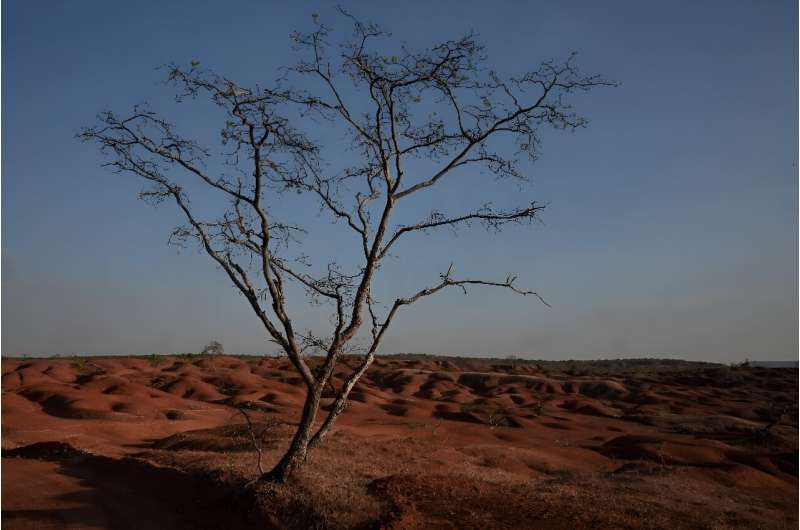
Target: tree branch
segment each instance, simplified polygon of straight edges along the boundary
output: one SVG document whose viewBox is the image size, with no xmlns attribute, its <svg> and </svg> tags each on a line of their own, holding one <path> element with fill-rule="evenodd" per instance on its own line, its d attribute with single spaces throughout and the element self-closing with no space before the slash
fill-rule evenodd
<svg viewBox="0 0 800 530">
<path fill-rule="evenodd" d="M 537 218 L 538 213 L 545 209 L 546 205 L 539 204 L 534 201 L 527 207 L 504 211 L 494 211 L 488 204 L 477 211 L 456 217 L 448 218 L 437 212 L 433 212 L 428 220 L 412 225 L 400 227 L 389 239 L 379 254 L 379 259 L 383 258 L 388 252 L 394 243 L 404 234 L 416 231 L 422 231 L 445 226 L 455 226 L 461 224 L 467 224 L 471 221 L 480 221 L 488 228 L 498 229 L 504 225 L 513 222 L 522 222 L 526 220 L 533 220 Z"/>
</svg>

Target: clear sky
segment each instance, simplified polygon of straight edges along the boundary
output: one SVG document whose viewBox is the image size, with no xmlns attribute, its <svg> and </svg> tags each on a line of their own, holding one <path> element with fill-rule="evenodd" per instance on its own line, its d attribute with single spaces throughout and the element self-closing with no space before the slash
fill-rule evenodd
<svg viewBox="0 0 800 530">
<path fill-rule="evenodd" d="M 463 274 L 495 279 L 517 272 L 520 284 L 538 290 L 553 306 L 549 308 L 502 290 L 474 290 L 468 298 L 455 290 L 424 301 L 399 316 L 382 350 L 559 359 L 658 356 L 718 361 L 793 359 L 798 353 L 798 51 L 797 1 L 642 2 L 462 1 L 344 2 L 355 15 L 380 23 L 414 48 L 476 30 L 496 71 L 515 74 L 576 50 L 580 66 L 622 82 L 620 88 L 600 90 L 575 101 L 590 126 L 573 134 L 546 132 L 541 160 L 527 169 L 532 182 L 522 188 L 485 178 L 436 196 L 442 209 L 481 204 L 487 195 L 502 204 L 521 197 L 550 202 L 541 225 L 513 228 L 499 235 L 476 228 L 409 239 L 402 248 L 403 261 L 388 268 L 378 286 L 388 293 L 407 294 L 433 282 L 452 260 Z M 178 216 L 168 207 L 154 209 L 137 200 L 138 182 L 103 170 L 97 149 L 72 137 L 101 110 L 124 111 L 145 100 L 173 121 L 204 138 L 220 129 L 215 113 L 174 108 L 157 66 L 173 60 L 184 65 L 195 59 L 244 84 L 273 80 L 279 67 L 294 61 L 288 36 L 293 29 L 310 30 L 312 12 L 343 33 L 349 30 L 327 2 L 49 1 L 2 2 L 2 354 L 195 352 L 211 339 L 219 339 L 231 353 L 274 352 L 246 303 L 204 255 L 167 246 L 167 237 Z M 341 252 L 340 240 L 327 228 L 306 240 L 317 251 Z M 309 208 L 309 226 L 329 223 Z M 314 325 L 299 302 L 290 309 Z"/>
</svg>

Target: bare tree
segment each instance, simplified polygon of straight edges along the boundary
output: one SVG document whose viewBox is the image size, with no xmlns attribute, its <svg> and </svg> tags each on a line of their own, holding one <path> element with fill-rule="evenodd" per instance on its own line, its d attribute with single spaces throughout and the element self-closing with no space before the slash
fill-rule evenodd
<svg viewBox="0 0 800 530">
<path fill-rule="evenodd" d="M 353 28 L 353 35 L 331 52 L 329 29 L 314 17 L 315 31 L 292 36 L 301 58 L 273 88 L 243 87 L 194 63 L 188 68 L 170 65 L 168 82 L 178 88 L 177 101 L 205 95 L 225 112 L 226 120 L 221 132 L 226 168 L 213 173 L 205 168 L 212 159 L 211 151 L 177 133 L 174 126 L 150 110 L 139 106 L 123 117 L 107 111 L 99 115 L 100 125 L 82 130 L 80 138 L 98 143 L 113 171 L 136 174 L 150 184 L 140 197 L 153 202 L 174 201 L 187 222 L 173 231 L 171 240 L 179 244 L 194 238 L 241 292 L 265 328 L 268 338 L 283 350 L 308 388 L 298 427 L 284 456 L 261 479 L 283 481 L 304 461 L 308 450 L 321 442 L 344 409 L 352 389 L 371 364 L 385 334 L 401 308 L 453 286 L 465 291 L 474 286 L 499 287 L 543 301 L 537 293 L 516 287 L 515 276 L 491 280 L 456 277 L 452 264 L 432 285 L 395 300 L 381 317 L 372 289 L 374 279 L 397 242 L 416 233 L 480 223 L 493 230 L 536 219 L 545 206 L 534 200 L 512 209 L 496 209 L 490 202 L 451 216 L 435 211 L 413 223 L 394 222 L 393 213 L 418 195 L 458 184 L 459 175 L 471 170 L 487 170 L 496 177 L 525 180 L 519 158 L 537 159 L 543 128 L 574 129 L 586 126 L 586 120 L 574 112 L 567 99 L 572 93 L 614 84 L 598 76 L 581 74 L 570 55 L 565 62 L 548 61 L 522 76 L 505 78 L 487 68 L 482 48 L 471 34 L 414 53 L 401 46 L 395 56 L 375 51 L 389 35 L 374 24 L 363 24 L 341 9 Z M 310 197 L 353 235 L 358 249 L 358 265 L 349 271 L 338 254 L 314 274 L 303 256 L 290 257 L 288 250 L 298 246 L 305 228 L 276 220 L 273 206 L 287 191 Z M 287 308 L 286 287 L 290 282 L 302 287 L 313 301 L 330 304 L 332 329 L 326 337 L 296 330 Z M 319 120 L 332 127 L 344 127 L 355 163 L 340 171 L 333 171 L 324 163 L 323 148 L 296 125 Z M 180 178 L 189 178 L 225 200 L 226 209 L 212 218 L 200 218 Z M 367 320 L 368 336 L 354 366 L 341 362 Z M 334 399 L 320 426 L 315 427 L 324 387 L 333 389 Z M 322 353 L 324 361 L 312 371 L 303 356 L 310 351 Z M 507 154 L 496 139 L 504 136 L 516 143 L 516 152 Z M 428 174 L 418 174 L 413 162 L 420 160 L 435 168 Z M 296 90 L 286 86 L 302 77 L 312 89 Z M 344 376 L 332 377 L 337 366 Z"/>
</svg>

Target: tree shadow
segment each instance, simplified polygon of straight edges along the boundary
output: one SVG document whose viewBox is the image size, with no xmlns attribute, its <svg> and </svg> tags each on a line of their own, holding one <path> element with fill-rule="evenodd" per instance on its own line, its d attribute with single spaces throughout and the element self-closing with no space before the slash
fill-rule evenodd
<svg viewBox="0 0 800 530">
<path fill-rule="evenodd" d="M 209 476 L 195 475 L 171 468 L 155 466 L 145 461 L 132 458 L 115 459 L 83 452 L 61 442 L 43 442 L 3 452 L 3 458 L 13 457 L 42 460 L 59 463 L 58 474 L 76 479 L 81 489 L 57 495 L 53 500 L 70 507 L 35 510 L 2 510 L 3 522 L 24 521 L 30 526 L 61 528 L 74 525 L 119 529 L 151 528 L 155 529 L 270 528 L 269 524 L 254 513 L 252 498 L 241 490 L 225 485 Z"/>
</svg>

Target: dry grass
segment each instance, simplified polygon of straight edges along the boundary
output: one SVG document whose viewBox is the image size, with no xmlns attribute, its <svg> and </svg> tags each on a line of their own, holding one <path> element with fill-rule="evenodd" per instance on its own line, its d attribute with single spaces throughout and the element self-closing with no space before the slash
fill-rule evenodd
<svg viewBox="0 0 800 530">
<path fill-rule="evenodd" d="M 632 462 L 613 472 L 580 472 L 524 463 L 525 451 L 495 446 L 476 446 L 459 450 L 442 445 L 433 434 L 429 439 L 400 440 L 390 444 L 339 431 L 309 457 L 307 464 L 284 486 L 261 485 L 257 487 L 257 509 L 278 527 L 294 529 L 345 529 L 376 528 L 393 521 L 408 528 L 526 528 L 525 520 L 533 527 L 554 528 L 791 528 L 794 521 L 776 515 L 791 513 L 791 507 L 777 500 L 772 504 L 737 489 L 691 479 L 692 469 L 655 462 Z M 217 476 L 224 484 L 241 484 L 254 477 L 255 453 L 245 451 L 213 452 L 150 450 L 140 455 L 161 464 Z M 267 463 L 278 459 L 290 432 L 284 428 L 282 442 L 265 448 L 264 456 Z"/>
</svg>

